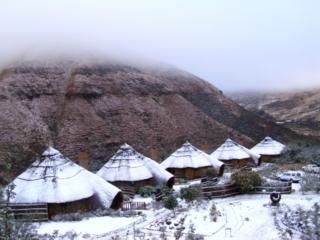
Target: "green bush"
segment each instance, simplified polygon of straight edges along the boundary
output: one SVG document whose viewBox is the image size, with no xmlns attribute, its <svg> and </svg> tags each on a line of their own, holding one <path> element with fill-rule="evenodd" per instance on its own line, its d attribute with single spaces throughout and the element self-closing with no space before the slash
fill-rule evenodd
<svg viewBox="0 0 320 240">
<path fill-rule="evenodd" d="M 165 195 L 169 195 L 173 193 L 174 190 L 173 189 L 166 186 L 162 188 L 161 187 L 161 192 L 165 194 Z"/>
<path fill-rule="evenodd" d="M 182 188 L 180 191 L 180 196 L 181 198 L 186 200 L 187 201 L 191 201 L 195 200 L 200 197 L 201 193 L 197 188 L 192 187 L 188 187 L 186 188 Z"/>
<path fill-rule="evenodd" d="M 259 186 L 261 185 L 262 181 L 262 180 L 258 173 L 251 171 L 240 171 L 233 173 L 231 177 L 232 181 L 239 187 L 241 192 L 244 193 L 246 193 L 254 189 L 254 187 Z"/>
<path fill-rule="evenodd" d="M 145 187 L 141 187 L 138 191 L 138 194 L 143 197 L 150 197 L 155 194 L 159 191 L 165 194 L 165 195 L 169 195 L 173 193 L 173 189 L 170 188 L 166 186 L 164 187 L 159 187 L 147 186 L 143 186 Z"/>
<path fill-rule="evenodd" d="M 145 187 L 141 187 L 138 191 L 138 194 L 143 197 L 150 197 L 154 194 L 156 193 L 156 188 L 152 186 L 143 186 Z"/>
<path fill-rule="evenodd" d="M 175 209 L 178 205 L 178 201 L 176 199 L 173 195 L 171 195 L 166 199 L 164 201 L 164 207 L 171 210 Z"/>
</svg>

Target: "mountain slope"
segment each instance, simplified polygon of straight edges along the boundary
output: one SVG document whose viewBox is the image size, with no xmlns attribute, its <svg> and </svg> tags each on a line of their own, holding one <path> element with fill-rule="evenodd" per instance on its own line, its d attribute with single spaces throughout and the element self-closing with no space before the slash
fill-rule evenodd
<svg viewBox="0 0 320 240">
<path fill-rule="evenodd" d="M 300 134 L 315 136 L 320 138 L 320 88 L 307 91 L 272 93 L 244 93 L 232 94 L 229 96 L 241 105 L 246 108 L 253 111 L 262 111 L 270 116 L 277 121 L 285 125 Z"/>
<path fill-rule="evenodd" d="M 46 63 L 24 62 L 9 66 L 0 74 L 0 129 L 2 136 L 0 140 L 0 149 L 3 153 L 9 151 L 16 164 L 14 172 L 20 172 L 32 161 L 32 157 L 47 145 L 53 145 L 67 156 L 76 160 L 92 169 L 97 169 L 106 161 L 123 142 L 127 142 L 141 152 L 158 160 L 165 158 L 185 141 L 188 140 L 204 150 L 212 151 L 222 143 L 228 136 L 248 146 L 268 135 L 275 136 L 280 140 L 286 141 L 296 136 L 293 133 L 268 121 L 263 120 L 234 103 L 209 83 L 190 74 L 167 66 L 142 66 L 109 61 L 84 63 L 67 61 Z M 1 153 L 2 162 L 6 155 Z"/>
</svg>

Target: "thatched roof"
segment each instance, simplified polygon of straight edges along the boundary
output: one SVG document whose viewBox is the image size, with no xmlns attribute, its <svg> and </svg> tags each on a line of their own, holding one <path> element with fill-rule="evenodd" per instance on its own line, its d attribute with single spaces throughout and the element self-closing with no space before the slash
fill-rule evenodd
<svg viewBox="0 0 320 240">
<path fill-rule="evenodd" d="M 252 158 L 257 165 L 259 162 L 260 155 L 255 153 L 230 139 L 227 139 L 220 147 L 211 154 L 211 156 L 216 158 L 219 160 L 227 161 L 251 158 L 251 160 Z"/>
<path fill-rule="evenodd" d="M 204 152 L 195 147 L 187 141 L 186 143 L 182 145 L 182 147 L 178 149 L 160 164 L 166 168 L 166 169 L 171 168 L 195 168 L 208 167 L 212 166 L 215 170 L 219 170 L 223 163 L 215 158 L 210 156 Z"/>
<path fill-rule="evenodd" d="M 264 155 L 279 155 L 284 151 L 285 147 L 283 144 L 275 140 L 270 137 L 265 137 L 261 142 L 254 146 L 251 150 L 252 151 L 257 154 Z"/>
<path fill-rule="evenodd" d="M 128 181 L 133 182 L 145 180 L 153 178 L 160 184 L 166 184 L 169 180 L 173 178 L 174 176 L 163 168 L 160 164 L 138 152 L 128 144 L 123 144 L 120 148 L 116 153 L 96 174 L 100 176 L 106 180 L 111 182 L 124 181 Z"/>
<path fill-rule="evenodd" d="M 15 195 L 10 201 L 14 203 L 62 203 L 71 202 L 94 196 L 98 199 L 102 206 L 109 208 L 111 205 L 113 200 L 120 190 L 95 174 L 90 172 L 82 167 L 76 164 L 69 159 L 65 157 L 57 150 L 51 147 L 49 147 L 42 155 L 40 159 L 36 160 L 28 169 L 17 177 L 13 182 L 15 186 L 14 191 Z"/>
</svg>

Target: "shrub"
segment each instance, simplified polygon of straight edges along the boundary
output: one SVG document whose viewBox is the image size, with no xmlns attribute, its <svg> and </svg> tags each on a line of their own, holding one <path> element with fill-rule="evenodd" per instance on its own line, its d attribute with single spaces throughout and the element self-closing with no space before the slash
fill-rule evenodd
<svg viewBox="0 0 320 240">
<path fill-rule="evenodd" d="M 241 192 L 244 193 L 246 193 L 254 189 L 254 187 L 261 185 L 262 181 L 261 178 L 258 173 L 250 171 L 239 171 L 234 173 L 233 173 L 231 177 L 232 181 L 239 187 Z"/>
<path fill-rule="evenodd" d="M 152 186 L 143 186 L 145 187 L 141 187 L 138 191 L 138 194 L 143 197 L 150 197 L 154 194 L 156 193 L 156 188 Z"/>
<path fill-rule="evenodd" d="M 177 199 L 172 195 L 171 195 L 166 199 L 165 199 L 164 203 L 164 207 L 171 210 L 174 210 L 178 205 Z"/>
<path fill-rule="evenodd" d="M 166 194 L 164 195 L 169 195 L 173 193 L 174 190 L 173 189 L 166 186 L 160 189 L 162 193 Z"/>
<path fill-rule="evenodd" d="M 215 203 L 212 203 L 212 205 L 210 209 L 210 213 L 211 221 L 216 222 L 219 215 L 220 214 L 219 211 L 218 211 L 216 206 Z"/>
<path fill-rule="evenodd" d="M 182 188 L 180 191 L 180 197 L 185 200 L 190 202 L 191 201 L 195 200 L 200 197 L 201 193 L 197 188 L 193 187 L 189 187 L 185 188 Z"/>
<path fill-rule="evenodd" d="M 320 175 L 318 174 L 309 173 L 305 173 L 305 174 L 302 179 L 301 184 L 301 190 L 302 192 L 313 191 L 317 193 L 319 193 L 320 191 Z"/>
</svg>

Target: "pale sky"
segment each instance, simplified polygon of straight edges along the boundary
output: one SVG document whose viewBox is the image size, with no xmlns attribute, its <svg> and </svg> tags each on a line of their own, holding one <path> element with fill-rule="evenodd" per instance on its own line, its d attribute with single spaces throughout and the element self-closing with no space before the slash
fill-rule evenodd
<svg viewBox="0 0 320 240">
<path fill-rule="evenodd" d="M 212 83 L 224 91 L 247 90 L 268 90 L 273 89 L 284 90 L 290 88 L 320 86 L 320 0 L 314 0 L 190 0 L 86 0 L 0 0 L 0 64 L 27 56 L 35 56 L 39 53 L 55 52 L 68 53 L 87 53 L 107 55 L 120 55 L 125 58 L 133 56 L 165 62 L 190 72 Z"/>
</svg>

